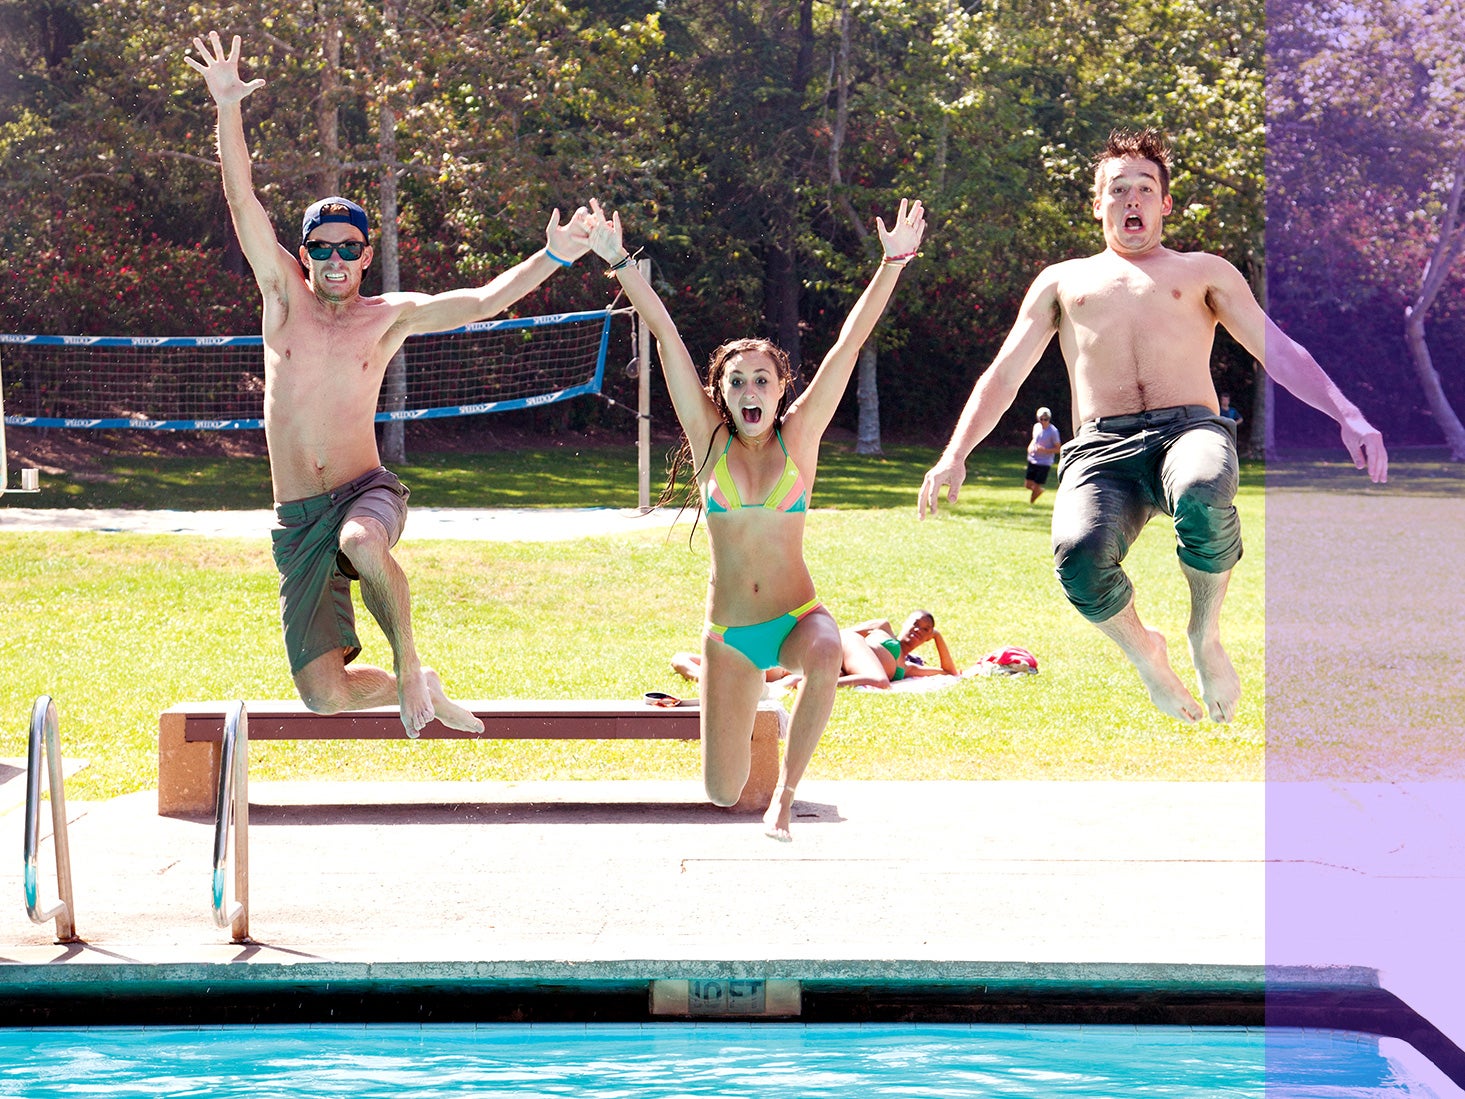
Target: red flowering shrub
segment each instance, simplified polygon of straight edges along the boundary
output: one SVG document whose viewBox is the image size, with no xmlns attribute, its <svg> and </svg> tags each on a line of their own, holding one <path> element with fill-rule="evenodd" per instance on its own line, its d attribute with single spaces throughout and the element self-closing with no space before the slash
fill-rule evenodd
<svg viewBox="0 0 1465 1099">
<path fill-rule="evenodd" d="M 57 211 L 49 220 L 15 234 L 0 254 L 0 330 L 13 333 L 76 335 L 254 335 L 260 328 L 260 296 L 251 276 L 231 273 L 222 264 L 223 254 L 167 242 L 156 235 L 128 235 L 129 211 L 114 208 L 100 217 Z"/>
</svg>

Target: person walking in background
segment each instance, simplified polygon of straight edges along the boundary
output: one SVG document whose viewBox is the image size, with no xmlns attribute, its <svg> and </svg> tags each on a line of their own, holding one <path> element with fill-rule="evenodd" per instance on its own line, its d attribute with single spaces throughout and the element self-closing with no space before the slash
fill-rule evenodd
<svg viewBox="0 0 1465 1099">
<path fill-rule="evenodd" d="M 1052 424 L 1051 409 L 1041 406 L 1037 411 L 1031 439 L 1027 449 L 1027 462 L 1025 474 L 1025 487 L 1030 491 L 1030 504 L 1034 502 L 1043 494 L 1048 477 L 1060 451 L 1062 443 L 1060 430 Z"/>
<path fill-rule="evenodd" d="M 1231 397 L 1229 393 L 1219 393 L 1219 415 L 1223 418 L 1232 421 L 1238 430 L 1245 420 L 1241 413 L 1231 405 Z"/>
<path fill-rule="evenodd" d="M 592 199 L 588 238 L 656 339 L 667 387 L 694 463 L 693 473 L 706 508 L 712 565 L 701 659 L 701 737 L 704 783 L 710 800 L 724 806 L 738 801 L 750 771 L 750 737 L 767 670 L 779 665 L 805 677 L 792 711 L 778 785 L 764 819 L 766 834 L 787 842 L 794 794 L 832 711 L 843 654 L 836 621 L 819 600 L 802 552 L 805 521 L 817 470 L 820 443 L 845 390 L 862 345 L 869 339 L 907 264 L 915 255 L 926 227 L 921 203 L 902 201 L 891 229 L 876 219 L 883 257 L 807 388 L 794 400 L 788 356 L 767 340 L 743 339 L 722 345 L 713 353 L 705 387 L 668 311 L 624 249 L 619 215 L 607 213 Z"/>
</svg>

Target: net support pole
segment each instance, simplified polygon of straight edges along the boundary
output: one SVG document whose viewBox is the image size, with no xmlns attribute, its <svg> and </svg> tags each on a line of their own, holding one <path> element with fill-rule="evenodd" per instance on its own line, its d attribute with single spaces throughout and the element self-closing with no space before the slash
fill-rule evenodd
<svg viewBox="0 0 1465 1099">
<path fill-rule="evenodd" d="M 644 514 L 650 511 L 650 442 L 651 438 L 650 409 L 650 369 L 652 336 L 647 325 L 637 317 L 638 399 L 638 509 Z M 637 261 L 638 270 L 649 282 L 651 265 L 649 258 Z"/>
<path fill-rule="evenodd" d="M 8 473 L 7 444 L 5 438 L 5 432 L 3 368 L 0 368 L 0 496 L 4 495 L 8 485 Z"/>
</svg>

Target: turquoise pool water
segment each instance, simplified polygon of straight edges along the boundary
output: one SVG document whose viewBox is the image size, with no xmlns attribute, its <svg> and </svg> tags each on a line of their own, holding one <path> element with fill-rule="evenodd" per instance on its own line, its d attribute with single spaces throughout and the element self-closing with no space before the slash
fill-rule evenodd
<svg viewBox="0 0 1465 1099">
<path fill-rule="evenodd" d="M 0 1094 L 30 1098 L 137 1097 L 424 1099 L 571 1097 L 662 1099 L 769 1097 L 986 1097 L 990 1099 L 1225 1099 L 1232 1096 L 1264 1099 L 1431 1099 L 1440 1095 L 1371 1037 L 1350 1032 L 1117 1026 L 1043 1027 L 929 1025 L 657 1024 L 324 1025 L 0 1030 Z"/>
</svg>

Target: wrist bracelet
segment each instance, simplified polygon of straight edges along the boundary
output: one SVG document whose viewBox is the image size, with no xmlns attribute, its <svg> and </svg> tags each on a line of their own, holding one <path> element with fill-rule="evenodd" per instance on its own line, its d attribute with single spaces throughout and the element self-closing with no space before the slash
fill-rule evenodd
<svg viewBox="0 0 1465 1099">
<path fill-rule="evenodd" d="M 554 262 L 559 265 L 567 268 L 572 266 L 574 261 L 562 258 L 554 254 L 547 244 L 544 249 L 545 255 Z"/>
<path fill-rule="evenodd" d="M 918 252 L 914 250 L 904 254 L 893 256 L 883 256 L 881 262 L 882 265 L 898 266 L 902 267 L 909 263 L 909 261 L 917 256 Z"/>
<path fill-rule="evenodd" d="M 606 269 L 605 273 L 606 277 L 611 278 L 615 277 L 616 273 L 626 268 L 632 264 L 643 249 L 638 249 L 633 253 L 629 252 L 619 261 L 612 266 Z"/>
</svg>

